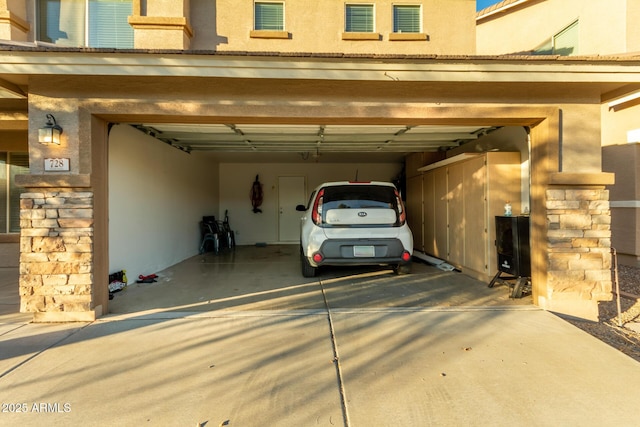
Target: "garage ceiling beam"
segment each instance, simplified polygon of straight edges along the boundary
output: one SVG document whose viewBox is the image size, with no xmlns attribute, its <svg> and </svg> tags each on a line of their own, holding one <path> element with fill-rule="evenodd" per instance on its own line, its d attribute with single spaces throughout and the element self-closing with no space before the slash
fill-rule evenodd
<svg viewBox="0 0 640 427">
<path fill-rule="evenodd" d="M 4 79 L 0 78 L 0 98 L 24 99 L 28 98 L 27 97 L 26 93 L 18 86 Z"/>
<path fill-rule="evenodd" d="M 0 112 L 0 130 L 28 130 L 28 114 L 25 112 Z"/>
</svg>

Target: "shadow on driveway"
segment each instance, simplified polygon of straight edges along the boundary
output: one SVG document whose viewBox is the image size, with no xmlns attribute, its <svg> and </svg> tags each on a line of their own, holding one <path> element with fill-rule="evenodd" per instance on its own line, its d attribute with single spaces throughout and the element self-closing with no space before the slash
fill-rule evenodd
<svg viewBox="0 0 640 427">
<path fill-rule="evenodd" d="M 159 273 L 158 283 L 132 285 L 114 296 L 110 314 L 90 324 L 50 324 L 10 323 L 6 313 L 0 319 L 0 402 L 13 402 L 26 411 L 0 413 L 0 425 L 146 425 L 334 426 L 581 425 L 632 425 L 636 416 L 619 402 L 624 395 L 626 402 L 640 400 L 640 365 L 552 314 L 532 306 L 530 298 L 510 299 L 507 286 L 491 288 L 460 273 L 444 272 L 417 262 L 411 275 L 397 276 L 385 268 L 332 268 L 311 279 L 301 278 L 297 246 L 270 246 L 265 248 L 239 247 L 234 252 L 194 257 Z M 0 301 L 7 304 L 16 295 Z"/>
</svg>

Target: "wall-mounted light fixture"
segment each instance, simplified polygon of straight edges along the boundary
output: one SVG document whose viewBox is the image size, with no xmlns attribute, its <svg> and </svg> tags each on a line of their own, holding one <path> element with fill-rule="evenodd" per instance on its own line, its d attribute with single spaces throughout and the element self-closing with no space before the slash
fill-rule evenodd
<svg viewBox="0 0 640 427">
<path fill-rule="evenodd" d="M 60 145 L 60 136 L 63 131 L 62 127 L 58 125 L 53 115 L 46 114 L 47 122 L 43 127 L 39 129 L 39 142 L 46 145 L 49 144 L 53 144 Z"/>
</svg>

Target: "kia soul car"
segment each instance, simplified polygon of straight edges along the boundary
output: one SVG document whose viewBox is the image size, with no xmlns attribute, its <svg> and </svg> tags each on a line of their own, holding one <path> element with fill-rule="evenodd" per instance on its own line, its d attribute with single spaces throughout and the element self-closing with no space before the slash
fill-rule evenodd
<svg viewBox="0 0 640 427">
<path fill-rule="evenodd" d="M 399 192 L 393 183 L 371 181 L 367 182 L 340 181 L 323 183 L 313 191 L 306 206 L 298 205 L 296 209 L 304 212 L 301 221 L 301 254 L 302 276 L 311 277 L 316 275 L 318 267 L 333 265 L 391 265 L 397 274 L 405 274 L 410 272 L 414 238 L 406 222 L 406 212 Z"/>
</svg>

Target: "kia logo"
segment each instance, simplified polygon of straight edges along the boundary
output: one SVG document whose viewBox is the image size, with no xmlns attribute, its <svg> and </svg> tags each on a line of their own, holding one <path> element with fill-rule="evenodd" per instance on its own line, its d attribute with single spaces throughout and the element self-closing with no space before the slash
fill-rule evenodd
<svg viewBox="0 0 640 427">
<path fill-rule="evenodd" d="M 362 211 L 363 212 L 358 212 L 358 216 L 360 217 L 364 217 L 367 216 L 367 213 Z"/>
</svg>

